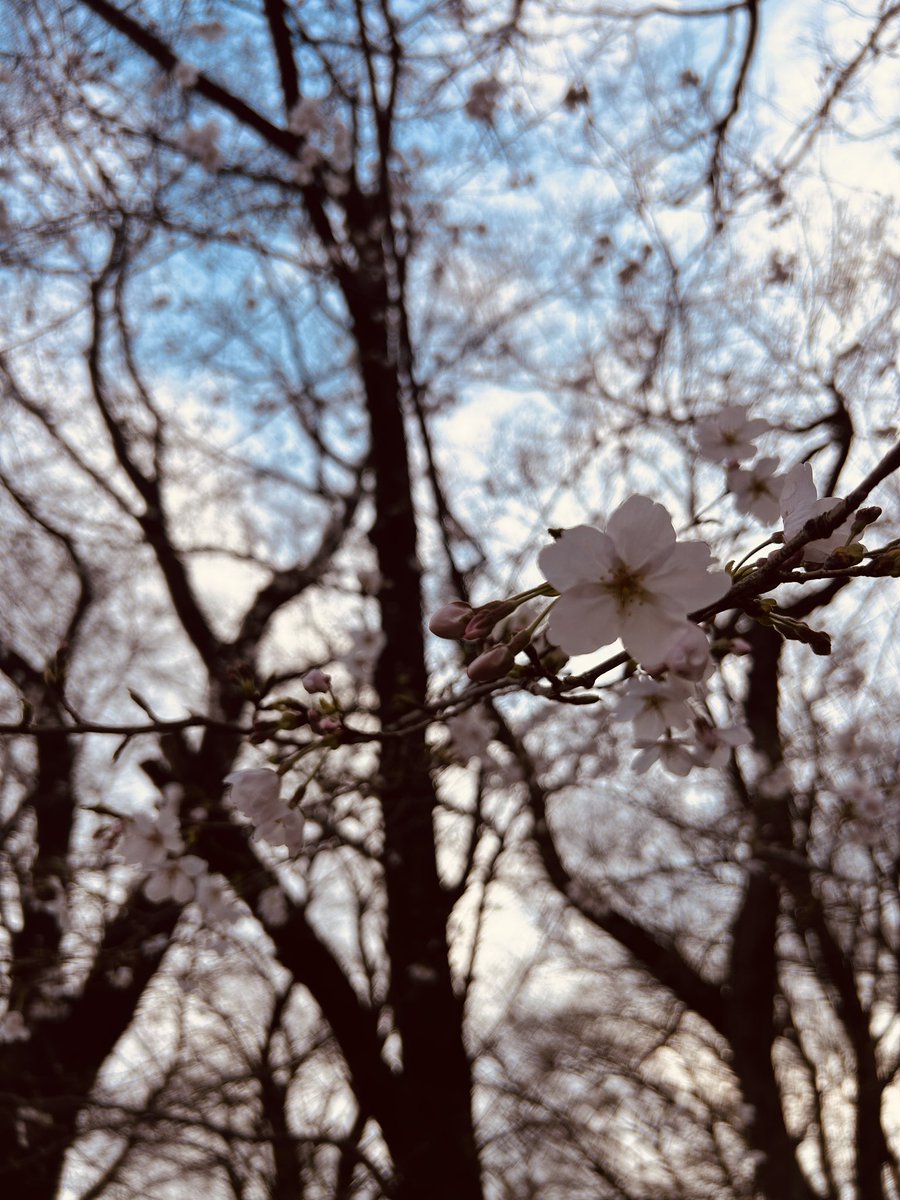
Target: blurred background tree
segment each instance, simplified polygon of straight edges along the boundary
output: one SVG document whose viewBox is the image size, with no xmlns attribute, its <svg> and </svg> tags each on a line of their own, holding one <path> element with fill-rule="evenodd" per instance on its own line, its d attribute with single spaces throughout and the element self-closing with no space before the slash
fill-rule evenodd
<svg viewBox="0 0 900 1200">
<path fill-rule="evenodd" d="M 533 584 L 547 528 L 602 520 L 631 491 L 652 495 L 726 561 L 748 554 L 769 528 L 735 509 L 718 469 L 696 457 L 694 421 L 736 402 L 771 422 L 764 450 L 813 465 L 823 494 L 844 495 L 896 440 L 897 162 L 889 147 L 900 6 L 786 3 L 463 4 L 3 0 L 0 367 L 4 424 L 0 468 L 5 585 L 1 631 L 4 1017 L 0 1026 L 0 1181 L 16 1200 L 146 1196 L 423 1198 L 885 1198 L 898 1196 L 896 661 L 890 580 L 829 579 L 779 591 L 785 613 L 829 626 L 836 652 L 824 661 L 737 612 L 720 615 L 715 635 L 747 644 L 726 662 L 710 700 L 718 720 L 743 719 L 754 738 L 722 771 L 635 776 L 613 694 L 576 706 L 525 680 L 466 690 L 458 646 L 425 635 L 422 614 L 454 595 L 477 604 Z M 224 787 L 229 771 L 275 760 L 305 822 L 305 835 L 259 836 Z M 330 740 L 304 676 L 326 669 L 346 726 Z M 872 545 L 891 543 L 898 488 L 891 476 L 873 497 L 886 511 Z M 193 873 L 159 866 L 177 847 Z"/>
</svg>

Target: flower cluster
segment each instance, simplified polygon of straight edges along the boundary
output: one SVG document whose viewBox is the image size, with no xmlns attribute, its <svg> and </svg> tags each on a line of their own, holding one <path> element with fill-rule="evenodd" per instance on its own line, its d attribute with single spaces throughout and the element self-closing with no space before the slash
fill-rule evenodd
<svg viewBox="0 0 900 1200">
<path fill-rule="evenodd" d="M 772 457 L 761 458 L 749 467 L 741 467 L 741 463 L 753 457 L 756 452 L 754 439 L 769 430 L 769 423 L 761 418 L 750 418 L 744 406 L 726 406 L 718 412 L 697 422 L 694 428 L 694 436 L 700 456 L 710 461 L 726 463 L 726 484 L 728 492 L 733 495 L 738 511 L 754 516 L 763 523 L 771 524 L 779 518 L 779 501 L 785 477 L 775 474 L 779 459 Z"/>
<path fill-rule="evenodd" d="M 703 709 L 703 686 L 672 671 L 661 680 L 643 674 L 628 681 L 614 715 L 616 721 L 632 720 L 635 739 L 633 747 L 639 751 L 633 762 L 634 769 L 641 774 L 657 761 L 673 774 L 684 777 L 695 767 L 719 768 L 727 764 L 732 748 L 750 743 L 750 732 L 743 726 L 714 727 Z"/>
<path fill-rule="evenodd" d="M 125 862 L 142 868 L 147 874 L 142 888 L 148 899 L 157 904 L 170 900 L 183 905 L 195 900 L 208 919 L 233 920 L 237 915 L 236 905 L 228 890 L 224 877 L 208 875 L 205 861 L 198 856 L 184 853 L 185 845 L 181 830 L 180 811 L 183 790 L 177 785 L 168 785 L 164 790 L 156 812 L 140 811 L 126 821 L 119 845 L 119 853 Z"/>
</svg>

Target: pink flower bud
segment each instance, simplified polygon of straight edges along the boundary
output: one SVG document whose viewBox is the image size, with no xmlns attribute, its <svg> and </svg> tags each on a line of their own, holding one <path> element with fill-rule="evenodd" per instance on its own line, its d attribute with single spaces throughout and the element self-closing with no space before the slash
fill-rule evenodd
<svg viewBox="0 0 900 1200">
<path fill-rule="evenodd" d="M 745 655 L 752 652 L 752 646 L 748 641 L 739 637 L 731 640 L 729 644 L 729 648 L 732 653 L 736 655 Z"/>
<path fill-rule="evenodd" d="M 310 693 L 325 693 L 330 690 L 331 682 L 331 677 L 320 669 L 316 668 L 309 671 L 303 676 L 301 681 L 304 688 Z"/>
<path fill-rule="evenodd" d="M 339 718 L 329 716 L 321 719 L 318 724 L 318 731 L 324 734 L 336 733 L 340 732 L 342 728 Z"/>
<path fill-rule="evenodd" d="M 500 602 L 494 601 L 482 606 L 474 611 L 463 632 L 463 639 L 469 641 L 477 641 L 487 637 L 499 621 L 514 611 L 517 606 L 508 602 Z"/>
<path fill-rule="evenodd" d="M 462 638 L 473 611 L 470 605 L 460 600 L 454 600 L 444 606 L 434 613 L 429 622 L 429 630 L 437 636 L 451 640 L 457 640 Z"/>
<path fill-rule="evenodd" d="M 507 646 L 501 645 L 487 650 L 477 657 L 467 668 L 467 674 L 470 680 L 477 683 L 490 682 L 501 678 L 508 674 L 514 663 L 514 657 Z"/>
</svg>

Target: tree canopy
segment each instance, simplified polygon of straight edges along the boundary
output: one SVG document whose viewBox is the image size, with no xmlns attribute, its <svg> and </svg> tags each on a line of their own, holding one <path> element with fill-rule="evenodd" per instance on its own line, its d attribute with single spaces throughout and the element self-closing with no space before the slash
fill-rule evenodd
<svg viewBox="0 0 900 1200">
<path fill-rule="evenodd" d="M 213 1200 L 679 1200 L 896 1200 L 900 1195 L 898 912 L 900 893 L 894 618 L 899 541 L 897 158 L 891 150 L 900 4 L 791 0 L 445 3 L 410 0 L 3 0 L 0 205 L 0 528 L 6 565 L 0 626 L 0 949 L 0 1185 L 17 1200 L 184 1200 L 202 1186 Z"/>
</svg>

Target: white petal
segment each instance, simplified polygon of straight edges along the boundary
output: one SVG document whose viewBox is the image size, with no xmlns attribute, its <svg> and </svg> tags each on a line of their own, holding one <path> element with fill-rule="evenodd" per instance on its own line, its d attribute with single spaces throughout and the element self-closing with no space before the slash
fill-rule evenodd
<svg viewBox="0 0 900 1200">
<path fill-rule="evenodd" d="M 675 544 L 675 535 L 670 516 L 665 507 L 641 495 L 632 495 L 612 515 L 608 521 L 607 530 L 614 543 L 617 554 L 630 568 L 639 569 L 646 566 L 655 560 L 664 561 Z"/>
<path fill-rule="evenodd" d="M 561 592 L 580 584 L 595 582 L 605 576 L 614 563 L 614 548 L 611 539 L 603 532 L 591 526 L 581 525 L 564 531 L 558 539 L 541 550 L 538 557 L 539 566 L 546 579 Z"/>
<path fill-rule="evenodd" d="M 548 633 L 549 639 L 566 653 L 572 655 L 587 653 L 613 642 L 619 637 L 619 631 L 615 603 L 608 593 L 596 584 L 583 584 L 565 592 L 556 602 L 551 612 Z"/>
<path fill-rule="evenodd" d="M 621 638 L 630 655 L 640 663 L 659 662 L 668 646 L 683 626 L 684 620 L 670 614 L 664 607 L 655 603 L 636 603 L 621 618 Z"/>
<path fill-rule="evenodd" d="M 667 563 L 646 580 L 646 585 L 656 594 L 672 602 L 666 607 L 677 607 L 684 615 L 693 610 L 715 602 L 727 593 L 733 581 L 728 573 L 722 570 L 707 570 L 712 561 L 709 547 L 704 542 L 685 542 L 675 546 Z"/>
<path fill-rule="evenodd" d="M 641 750 L 639 754 L 635 757 L 632 763 L 632 769 L 637 773 L 645 773 L 659 758 L 662 748 L 661 744 L 654 744 Z"/>
</svg>

